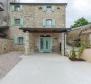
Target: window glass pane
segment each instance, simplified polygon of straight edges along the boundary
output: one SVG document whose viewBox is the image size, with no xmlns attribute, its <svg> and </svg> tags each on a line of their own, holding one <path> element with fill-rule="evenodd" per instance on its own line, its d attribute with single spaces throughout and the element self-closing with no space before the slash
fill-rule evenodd
<svg viewBox="0 0 91 84">
<path fill-rule="evenodd" d="M 43 47 L 44 42 L 43 44 L 43 38 L 41 38 L 40 41 L 40 49 L 43 49 L 44 45 Z"/>
<path fill-rule="evenodd" d="M 49 5 L 48 4 L 47 8 L 51 9 L 51 6 Z"/>
<path fill-rule="evenodd" d="M 20 19 L 15 19 L 15 25 L 18 26 L 20 25 Z"/>
<path fill-rule="evenodd" d="M 18 37 L 18 44 L 23 45 L 24 43 L 24 38 L 22 37 Z"/>
<path fill-rule="evenodd" d="M 47 19 L 46 22 L 46 26 L 51 27 L 52 25 L 52 19 Z"/>
</svg>

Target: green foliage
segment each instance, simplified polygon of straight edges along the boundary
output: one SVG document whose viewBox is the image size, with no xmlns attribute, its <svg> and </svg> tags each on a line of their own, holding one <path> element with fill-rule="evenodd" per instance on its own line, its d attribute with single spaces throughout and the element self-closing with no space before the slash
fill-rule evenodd
<svg viewBox="0 0 91 84">
<path fill-rule="evenodd" d="M 79 55 L 78 53 L 79 57 L 79 59 L 81 55 L 86 47 L 84 47 L 86 46 L 82 44 L 80 48 L 79 49 Z"/>
<path fill-rule="evenodd" d="M 89 24 L 89 22 L 83 17 L 74 22 L 74 24 L 70 27 L 73 28 L 74 28 L 82 26 Z"/>
<path fill-rule="evenodd" d="M 74 48 L 73 48 L 70 54 L 70 57 L 69 58 L 73 60 L 76 58 L 76 54 Z"/>
</svg>

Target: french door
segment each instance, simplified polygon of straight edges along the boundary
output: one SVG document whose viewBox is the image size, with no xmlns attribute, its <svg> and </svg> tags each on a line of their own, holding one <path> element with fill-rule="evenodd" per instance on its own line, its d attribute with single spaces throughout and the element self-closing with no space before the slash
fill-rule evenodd
<svg viewBox="0 0 91 84">
<path fill-rule="evenodd" d="M 40 52 L 51 52 L 52 50 L 52 38 L 50 37 L 40 37 Z"/>
</svg>

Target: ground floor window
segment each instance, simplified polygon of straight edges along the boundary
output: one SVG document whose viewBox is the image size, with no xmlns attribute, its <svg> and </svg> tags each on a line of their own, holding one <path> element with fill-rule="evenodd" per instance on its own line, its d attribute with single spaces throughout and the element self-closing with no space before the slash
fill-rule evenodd
<svg viewBox="0 0 91 84">
<path fill-rule="evenodd" d="M 17 40 L 17 44 L 22 45 L 24 44 L 24 38 L 22 37 L 18 37 Z"/>
</svg>

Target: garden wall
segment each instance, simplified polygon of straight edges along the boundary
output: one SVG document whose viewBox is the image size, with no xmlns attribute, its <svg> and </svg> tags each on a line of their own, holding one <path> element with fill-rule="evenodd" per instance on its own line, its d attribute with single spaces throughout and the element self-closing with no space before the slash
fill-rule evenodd
<svg viewBox="0 0 91 84">
<path fill-rule="evenodd" d="M 85 49 L 82 54 L 81 58 L 82 58 L 87 61 L 91 62 L 91 49 Z"/>
</svg>

